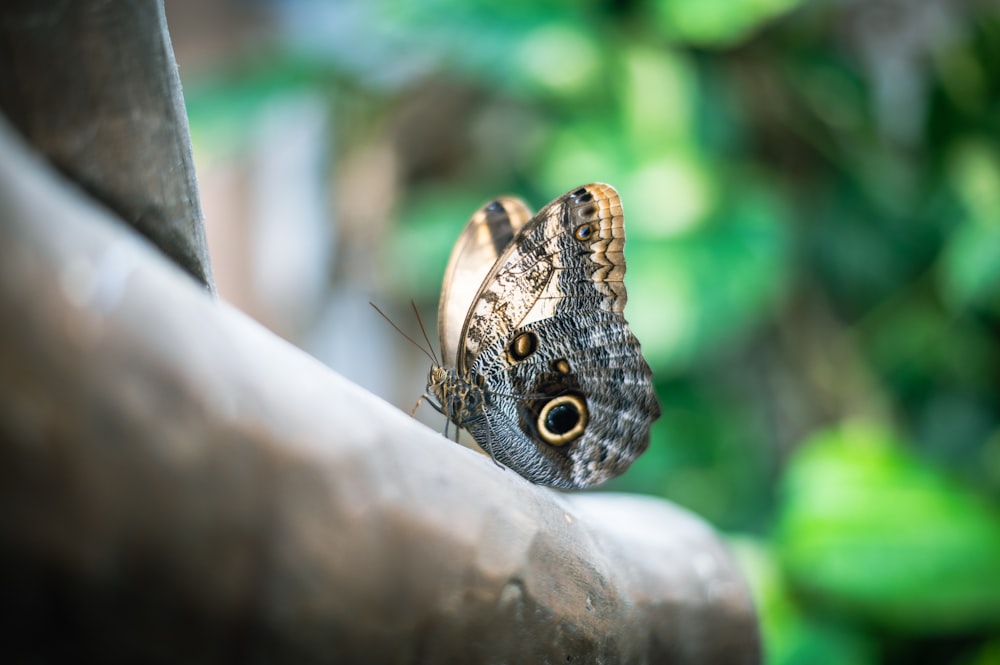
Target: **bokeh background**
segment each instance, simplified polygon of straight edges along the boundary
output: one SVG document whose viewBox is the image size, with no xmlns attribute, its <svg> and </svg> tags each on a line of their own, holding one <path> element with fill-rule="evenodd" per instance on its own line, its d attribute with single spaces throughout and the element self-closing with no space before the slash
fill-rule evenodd
<svg viewBox="0 0 1000 665">
<path fill-rule="evenodd" d="M 746 569 L 761 615 L 769 664 L 1000 663 L 1000 9 L 994 1 L 928 0 L 229 0 L 170 0 L 166 8 L 185 89 L 214 267 L 222 295 L 280 334 L 405 410 L 422 391 L 428 360 L 367 306 L 373 299 L 402 327 L 418 334 L 409 303 L 416 302 L 433 338 L 438 291 L 448 254 L 465 221 L 478 206 L 501 193 L 522 196 L 535 208 L 584 182 L 608 181 L 622 194 L 627 219 L 628 317 L 653 369 L 663 410 L 649 452 L 607 489 L 660 495 L 697 513 L 723 532 Z M 420 416 L 440 430 L 444 421 L 431 411 Z"/>
</svg>

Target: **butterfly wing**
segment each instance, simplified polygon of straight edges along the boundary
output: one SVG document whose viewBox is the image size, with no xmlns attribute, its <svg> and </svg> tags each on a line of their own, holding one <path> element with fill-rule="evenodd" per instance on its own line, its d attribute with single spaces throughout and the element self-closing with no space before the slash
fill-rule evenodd
<svg viewBox="0 0 1000 665">
<path fill-rule="evenodd" d="M 650 426 L 660 413 L 648 366 L 642 358 L 639 344 L 620 315 L 595 308 L 579 312 L 562 312 L 553 317 L 519 328 L 512 339 L 537 339 L 537 350 L 520 363 L 510 361 L 512 344 L 491 346 L 472 369 L 488 371 L 485 392 L 488 402 L 483 417 L 467 425 L 474 438 L 500 462 L 536 483 L 569 488 L 587 488 L 619 475 L 648 447 Z M 504 357 L 502 371 L 495 371 L 485 359 L 495 353 Z"/>
<path fill-rule="evenodd" d="M 589 487 L 621 473 L 648 446 L 650 426 L 660 413 L 649 369 L 622 313 L 627 297 L 624 285 L 624 222 L 619 194 L 610 185 L 592 184 L 573 191 L 550 203 L 522 228 L 489 271 L 474 298 L 460 338 L 457 357 L 459 374 L 485 377 L 487 404 L 482 417 L 466 425 L 476 440 L 498 460 L 535 482 L 564 487 Z"/>
<path fill-rule="evenodd" d="M 521 200 L 510 197 L 501 197 L 480 208 L 470 219 L 452 251 L 445 274 L 438 309 L 438 328 L 439 342 L 444 366 L 455 366 L 460 336 L 473 300 L 480 286 L 497 260 L 520 230 L 532 217 L 531 211 Z"/>
</svg>

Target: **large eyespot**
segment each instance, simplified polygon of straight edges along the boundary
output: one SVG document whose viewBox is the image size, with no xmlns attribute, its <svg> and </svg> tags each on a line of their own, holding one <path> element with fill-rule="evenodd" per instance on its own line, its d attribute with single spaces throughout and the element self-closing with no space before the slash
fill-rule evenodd
<svg viewBox="0 0 1000 665">
<path fill-rule="evenodd" d="M 526 359 L 536 352 L 538 348 L 538 335 L 532 331 L 525 331 L 514 336 L 507 345 L 507 353 L 510 360 L 515 363 L 520 362 Z"/>
<path fill-rule="evenodd" d="M 587 223 L 577 227 L 574 232 L 574 238 L 581 242 L 586 242 L 591 238 L 594 232 L 593 224 Z"/>
<path fill-rule="evenodd" d="M 570 394 L 555 397 L 545 404 L 539 413 L 536 424 L 540 437 L 547 443 L 554 446 L 562 446 L 571 442 L 583 434 L 587 424 L 588 412 L 585 400 L 579 395 Z"/>
</svg>

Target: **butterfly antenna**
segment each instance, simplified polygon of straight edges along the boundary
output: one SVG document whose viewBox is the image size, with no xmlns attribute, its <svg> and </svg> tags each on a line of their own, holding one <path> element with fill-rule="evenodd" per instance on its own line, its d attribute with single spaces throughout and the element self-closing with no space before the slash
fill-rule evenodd
<svg viewBox="0 0 1000 665">
<path fill-rule="evenodd" d="M 401 335 L 425 354 L 435 365 L 440 365 L 435 355 L 433 355 L 433 349 L 431 346 L 431 353 L 401 329 L 377 306 L 369 300 L 369 304 Z M 426 333 L 424 333 L 424 338 L 427 339 Z M 421 324 L 421 330 L 423 330 L 423 325 Z M 429 339 L 427 344 L 430 344 Z"/>
<path fill-rule="evenodd" d="M 418 323 L 418 325 L 430 351 L 435 365 L 440 365 L 435 353 L 434 352 L 434 347 L 429 338 L 419 312 L 413 300 L 411 300 L 411 305 Z"/>
</svg>

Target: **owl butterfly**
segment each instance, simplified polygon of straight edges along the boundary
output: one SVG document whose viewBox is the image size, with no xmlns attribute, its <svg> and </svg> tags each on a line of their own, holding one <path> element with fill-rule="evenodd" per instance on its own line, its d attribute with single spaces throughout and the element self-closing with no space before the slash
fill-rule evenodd
<svg viewBox="0 0 1000 665">
<path fill-rule="evenodd" d="M 534 216 L 522 201 L 504 196 L 477 210 L 458 239 L 445 274 L 439 306 L 438 330 L 443 364 L 431 366 L 426 395 L 457 427 L 466 429 L 493 459 L 533 482 L 564 488 L 588 488 L 620 474 L 648 447 L 650 426 L 661 413 L 651 382 L 651 372 L 622 313 L 626 302 L 623 211 L 617 191 L 607 184 L 590 184 L 558 197 Z"/>
</svg>

